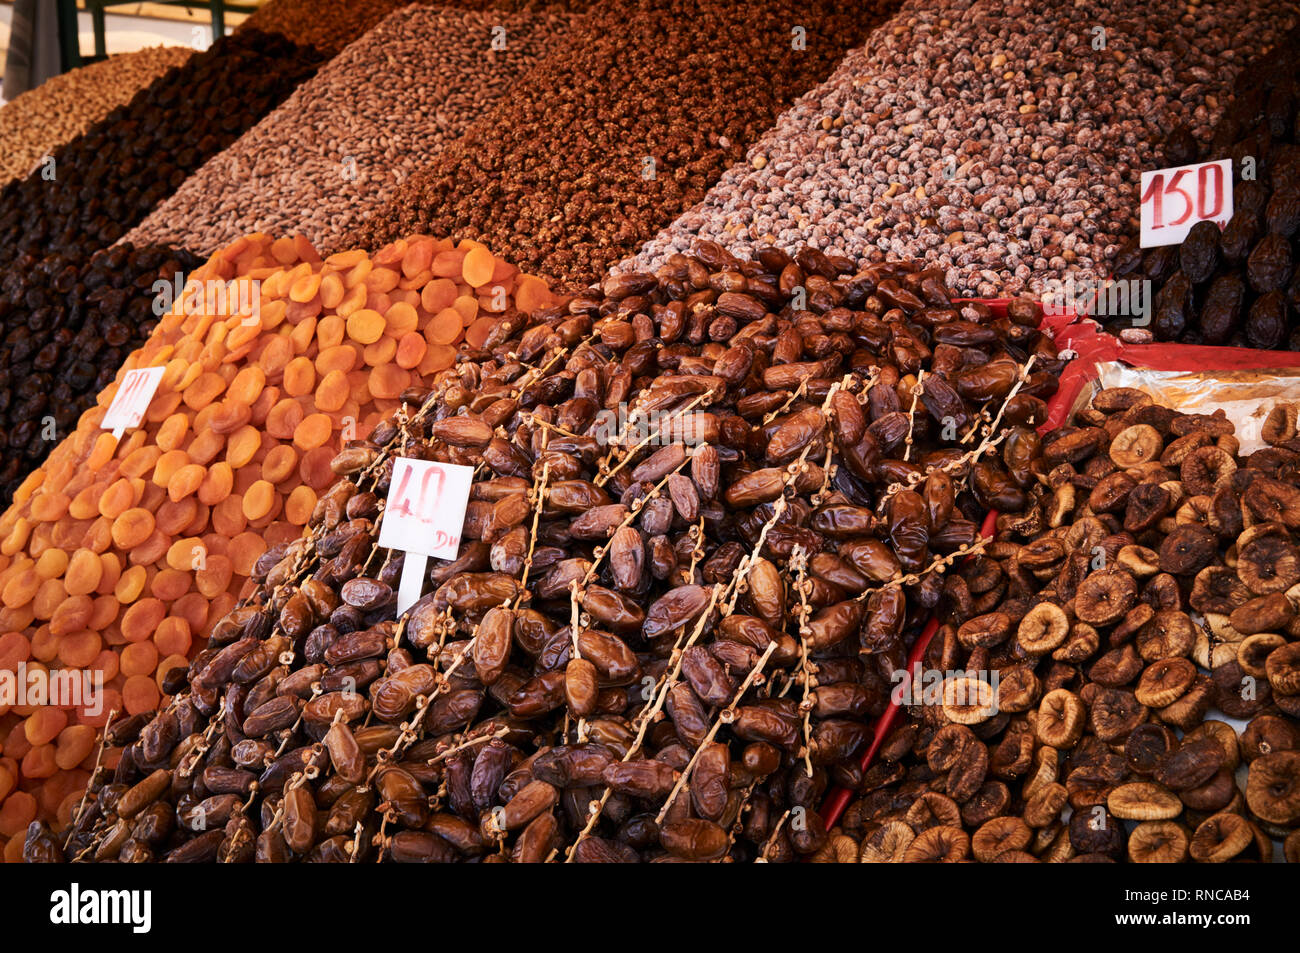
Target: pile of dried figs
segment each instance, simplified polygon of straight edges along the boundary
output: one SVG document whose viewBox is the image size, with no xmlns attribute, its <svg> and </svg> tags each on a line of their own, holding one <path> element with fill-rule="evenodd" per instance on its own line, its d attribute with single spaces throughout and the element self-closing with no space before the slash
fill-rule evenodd
<svg viewBox="0 0 1300 953">
<path fill-rule="evenodd" d="M 551 310 L 505 318 L 478 349 L 464 344 L 459 364 L 403 395 L 404 408 L 333 460 L 340 481 L 323 493 L 302 539 L 270 549 L 256 566 L 257 591 L 215 627 L 208 646 L 165 687 L 176 696 L 166 709 L 112 722 L 103 764 L 67 835 L 32 824 L 25 849 L 28 860 L 597 861 L 784 861 L 815 854 L 829 842 L 817 809 L 829 784 L 859 777 L 855 762 L 914 633 L 947 592 L 945 570 L 978 545 L 978 521 L 989 506 L 1023 507 L 1029 498 L 1005 464 L 1011 436 L 1040 423 L 1062 363 L 1022 302 L 998 319 L 981 305 L 954 305 L 937 274 L 906 263 L 855 269 L 847 260 L 764 249 L 750 262 L 703 243 L 692 257 L 674 256 L 655 274 L 621 274 Z M 405 554 L 377 546 L 396 458 L 421 458 L 475 467 L 458 559 L 432 562 L 425 593 L 407 613 L 395 611 Z"/>
<path fill-rule="evenodd" d="M 1300 861 L 1300 453 L 1296 405 L 1277 405 L 1268 416 L 1261 435 L 1268 445 L 1243 458 L 1232 423 L 1223 416 L 1180 413 L 1131 388 L 1101 389 L 1073 425 L 1030 440 L 1036 451 L 1007 472 L 1027 489 L 1027 506 L 999 517 L 995 541 L 946 580 L 939 631 L 925 650 L 923 670 L 942 672 L 941 690 L 908 699 L 911 718 L 885 741 L 880 757 L 855 784 L 857 797 L 821 854 L 822 859 L 876 861 L 1182 861 L 1273 860 L 1275 840 L 1288 861 Z"/>
</svg>

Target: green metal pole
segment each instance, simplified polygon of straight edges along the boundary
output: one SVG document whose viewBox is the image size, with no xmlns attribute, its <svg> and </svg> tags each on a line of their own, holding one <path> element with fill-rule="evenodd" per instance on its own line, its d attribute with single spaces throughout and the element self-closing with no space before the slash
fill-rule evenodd
<svg viewBox="0 0 1300 953">
<path fill-rule="evenodd" d="M 79 46 L 76 0 L 57 0 L 57 26 L 59 32 L 62 70 L 66 71 L 79 67 L 82 63 Z"/>
</svg>

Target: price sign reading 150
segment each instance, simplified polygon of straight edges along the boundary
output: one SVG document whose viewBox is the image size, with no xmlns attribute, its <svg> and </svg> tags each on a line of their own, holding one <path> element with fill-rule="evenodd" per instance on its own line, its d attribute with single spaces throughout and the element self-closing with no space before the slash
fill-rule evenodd
<svg viewBox="0 0 1300 953">
<path fill-rule="evenodd" d="M 1152 247 L 1180 243 L 1195 224 L 1201 221 L 1213 221 L 1222 229 L 1233 215 L 1231 159 L 1142 173 L 1140 203 L 1141 247 Z"/>
</svg>

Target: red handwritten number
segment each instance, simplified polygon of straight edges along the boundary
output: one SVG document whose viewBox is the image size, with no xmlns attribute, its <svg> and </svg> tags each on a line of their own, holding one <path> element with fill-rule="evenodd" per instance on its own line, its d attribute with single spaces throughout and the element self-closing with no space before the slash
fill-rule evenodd
<svg viewBox="0 0 1300 953">
<path fill-rule="evenodd" d="M 1179 182 L 1187 175 L 1189 170 L 1183 169 L 1178 172 L 1170 182 L 1166 190 L 1167 194 L 1176 192 L 1183 198 L 1185 205 L 1185 210 L 1183 214 L 1169 223 L 1171 226 L 1183 224 L 1193 213 L 1195 209 L 1195 204 L 1189 194 L 1179 186 Z"/>
<path fill-rule="evenodd" d="M 394 512 L 407 517 L 413 517 L 424 523 L 433 523 L 437 509 L 436 505 L 442 491 L 445 475 L 441 468 L 427 467 L 421 479 L 418 494 L 413 500 L 409 492 L 411 478 L 414 466 L 406 464 L 399 482 L 394 504 Z M 430 490 L 430 483 L 434 484 L 432 494 Z"/>
<path fill-rule="evenodd" d="M 1199 205 L 1198 209 L 1199 217 L 1203 219 L 1213 218 L 1219 214 L 1223 205 L 1223 192 L 1222 167 L 1218 165 L 1209 165 L 1200 167 L 1198 174 L 1198 191 Z M 1213 174 L 1213 190 L 1214 206 L 1209 209 L 1205 207 L 1207 196 L 1211 189 L 1208 179 L 1211 173 Z"/>
<path fill-rule="evenodd" d="M 1163 174 L 1156 174 L 1152 178 L 1140 201 L 1144 205 L 1150 204 L 1152 209 L 1153 229 L 1163 227 L 1163 199 L 1164 179 Z"/>
<path fill-rule="evenodd" d="M 1163 174 L 1154 175 L 1141 198 L 1142 204 L 1151 206 L 1152 229 L 1179 225 L 1186 222 L 1195 210 L 1198 219 L 1212 219 L 1223 210 L 1223 189 L 1222 168 L 1217 165 L 1204 165 L 1197 170 L 1197 197 L 1196 202 L 1179 183 L 1191 171 L 1187 169 L 1180 170 L 1166 185 Z M 1169 222 L 1164 221 L 1164 196 L 1177 193 L 1184 201 L 1185 211 L 1179 217 Z M 1214 205 L 1206 207 L 1212 199 Z"/>
</svg>

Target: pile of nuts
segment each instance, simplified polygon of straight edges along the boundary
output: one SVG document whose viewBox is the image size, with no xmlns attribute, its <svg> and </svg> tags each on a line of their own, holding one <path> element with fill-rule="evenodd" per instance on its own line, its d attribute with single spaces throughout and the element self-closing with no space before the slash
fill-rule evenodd
<svg viewBox="0 0 1300 953">
<path fill-rule="evenodd" d="M 399 190 L 391 205 L 346 240 L 348 247 L 374 247 L 412 230 L 480 239 L 517 263 L 568 288 L 599 280 L 608 268 L 701 198 L 726 167 L 736 162 L 793 99 L 830 74 L 843 55 L 895 6 L 894 0 L 873 0 L 850 11 L 829 0 L 765 0 L 741 5 L 713 0 L 639 0 L 603 4 L 580 19 L 566 43 L 520 81 L 503 101 L 469 128 L 456 148 L 443 152 Z"/>
<path fill-rule="evenodd" d="M 1172 165 L 1231 158 L 1233 173 L 1233 215 L 1222 227 L 1211 219 L 1196 223 L 1181 244 L 1142 249 L 1130 242 L 1115 262 L 1115 278 L 1150 280 L 1155 293 L 1149 331 L 1157 340 L 1251 348 L 1300 350 L 1300 263 L 1296 255 L 1300 238 L 1300 142 L 1296 132 L 1298 86 L 1294 69 L 1300 38 L 1296 33 L 1240 76 L 1233 100 L 1216 127 L 1210 148 L 1198 156 L 1195 141 L 1180 129 L 1167 145 Z"/>
<path fill-rule="evenodd" d="M 1262 428 L 1265 447 L 1241 459 L 1232 423 L 1221 415 L 1182 414 L 1131 388 L 1100 390 L 1076 422 L 1040 438 L 1026 430 L 1008 437 L 1001 465 L 1027 496 L 1026 505 L 1000 514 L 996 541 L 948 579 L 941 602 L 942 626 L 924 652 L 924 670 L 947 673 L 930 698 L 910 699 L 913 718 L 884 742 L 882 757 L 852 784 L 860 797 L 844 814 L 840 836 L 824 859 L 876 861 L 1184 861 L 1271 860 L 1278 840 L 1288 861 L 1300 862 L 1300 449 L 1296 405 L 1277 405 Z"/>
<path fill-rule="evenodd" d="M 254 30 L 280 34 L 301 45 L 313 46 L 332 57 L 372 29 L 391 13 L 409 4 L 407 0 L 269 0 L 241 25 L 240 30 Z M 526 10 L 554 13 L 583 10 L 591 4 L 586 0 L 439 0 L 417 0 L 422 5 L 432 5 L 446 13 L 459 10 L 490 12 L 506 16 Z"/>
<path fill-rule="evenodd" d="M 52 77 L 36 88 L 20 95 L 0 109 L 0 181 L 26 177 L 44 156 L 83 133 L 114 109 L 125 104 L 169 70 L 186 62 L 194 52 L 192 48 L 158 46 L 122 54 Z"/>
<path fill-rule="evenodd" d="M 156 281 L 172 282 L 178 271 L 189 272 L 199 261 L 186 252 L 156 247 L 135 247 L 129 244 L 98 252 L 87 260 L 52 253 L 39 260 L 22 259 L 0 281 L 0 462 L 0 506 L 7 506 L 19 481 L 41 463 L 60 438 L 74 430 L 78 417 L 113 379 L 126 356 L 146 338 L 156 322 Z"/>
<path fill-rule="evenodd" d="M 1244 4 L 1212 0 L 1189 6 L 1182 0 L 1125 3 L 1079 0 L 1065 14 L 1053 4 L 979 0 L 912 0 L 862 48 L 852 52 L 830 80 L 801 100 L 705 198 L 627 264 L 630 269 L 647 269 L 701 237 L 743 250 L 768 243 L 787 248 L 806 242 L 826 252 L 858 258 L 913 257 L 942 270 L 954 292 L 985 296 L 1040 290 L 1047 279 L 1104 276 L 1123 239 L 1137 230 L 1139 172 L 1160 165 L 1156 147 L 1179 122 L 1203 143 L 1224 101 L 1219 88 L 1228 86 L 1247 60 L 1296 24 L 1296 3 Z"/>
<path fill-rule="evenodd" d="M 388 201 L 399 185 L 508 92 L 516 78 L 561 43 L 572 19 L 571 15 L 479 13 L 415 6 L 395 13 L 333 59 L 236 144 L 208 162 L 126 237 L 129 241 L 177 245 L 205 255 L 247 233 L 301 234 L 318 247 L 339 247 L 342 235 Z"/>
<path fill-rule="evenodd" d="M 81 260 L 114 243 L 179 186 L 184 179 L 210 157 L 227 147 L 315 72 L 323 57 L 315 50 L 299 48 L 281 37 L 243 31 L 218 40 L 209 48 L 163 76 L 77 138 L 54 151 L 50 162 L 0 189 L 0 267 L 10 269 L 26 254 L 39 259 L 54 252 Z"/>
<path fill-rule="evenodd" d="M 404 390 L 450 366 L 462 336 L 480 345 L 499 319 L 554 304 L 545 283 L 496 258 L 481 245 L 415 236 L 371 254 L 358 250 L 321 259 L 306 241 L 249 236 L 221 251 L 193 275 L 193 291 L 185 291 L 70 434 L 16 490 L 13 504 L 0 518 L 0 669 L 96 670 L 106 685 L 98 716 L 86 707 L 0 708 L 0 758 L 21 788 L 0 805 L 0 836 L 11 837 L 35 816 L 66 819 L 86 778 L 81 728 L 102 726 L 113 707 L 130 715 L 155 709 L 164 696 L 163 679 L 201 648 L 209 628 L 231 609 L 265 550 L 298 537 L 335 476 L 329 465 L 345 441 L 365 436 L 397 406 Z M 166 368 L 143 422 L 118 440 L 100 425 L 127 370 L 152 366 Z"/>
<path fill-rule="evenodd" d="M 817 852 L 827 841 L 817 810 L 832 770 L 852 762 L 905 654 L 905 636 L 938 604 L 945 568 L 977 544 L 976 516 L 1001 489 L 990 459 L 1003 425 L 1039 421 L 1061 365 L 1029 310 L 998 320 L 979 307 L 959 313 L 936 274 L 901 264 L 865 268 L 803 249 L 792 258 L 772 248 L 744 263 L 706 243 L 653 274 L 623 275 L 529 319 L 506 319 L 454 369 L 403 395 L 407 407 L 332 460 L 342 478 L 321 496 L 304 538 L 268 550 L 255 567 L 259 589 L 213 628 L 208 647 L 166 685 L 178 693 L 169 708 L 120 720 L 107 729 L 111 746 L 70 829 L 68 856 L 94 860 L 533 861 L 789 860 Z M 476 467 L 458 558 L 429 569 L 430 591 L 398 619 L 394 594 L 407 556 L 377 546 L 396 457 L 440 460 Z M 28 860 L 61 857 L 63 840 L 36 823 L 24 841 Z"/>
</svg>

